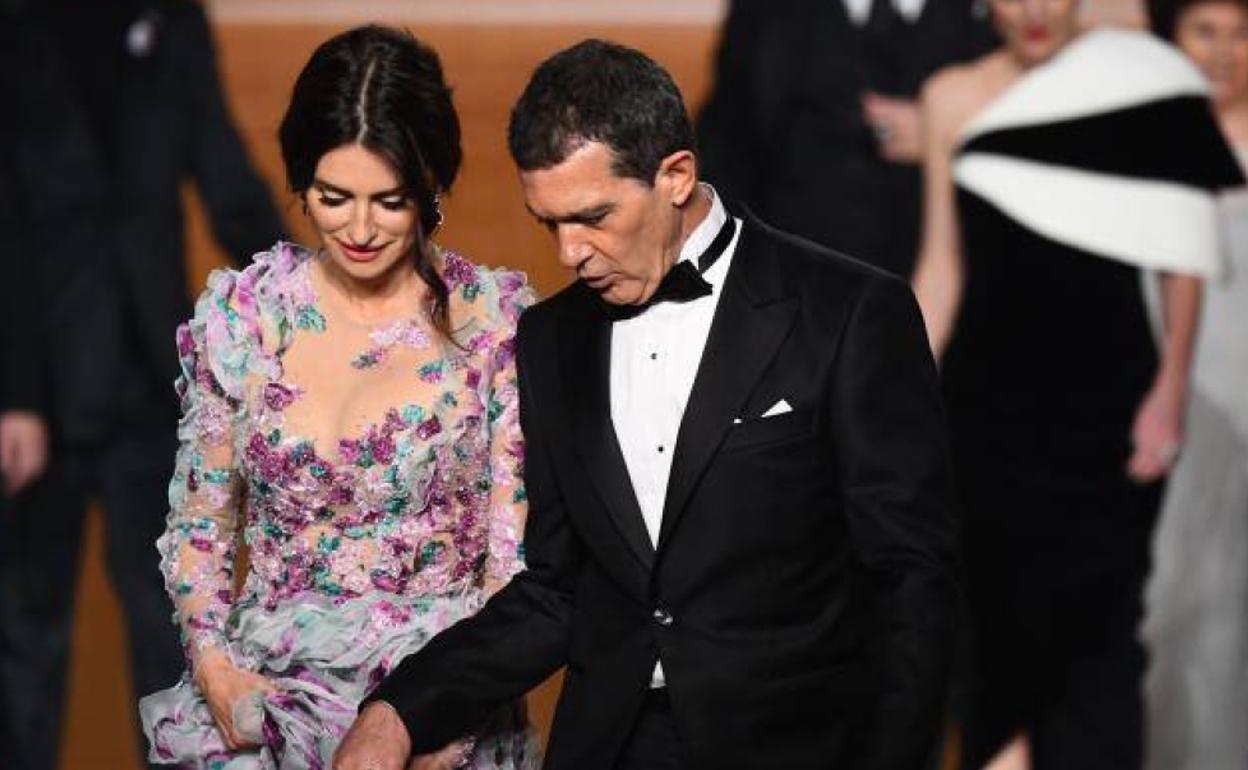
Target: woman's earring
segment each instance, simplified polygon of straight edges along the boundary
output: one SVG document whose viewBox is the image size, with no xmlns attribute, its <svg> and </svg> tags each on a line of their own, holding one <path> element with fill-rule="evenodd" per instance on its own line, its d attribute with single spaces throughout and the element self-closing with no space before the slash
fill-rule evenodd
<svg viewBox="0 0 1248 770">
<path fill-rule="evenodd" d="M 444 221 L 444 215 L 441 208 L 441 192 L 434 194 L 432 200 L 432 206 L 434 218 L 434 222 L 428 234 L 432 235 L 440 229 Z"/>
</svg>

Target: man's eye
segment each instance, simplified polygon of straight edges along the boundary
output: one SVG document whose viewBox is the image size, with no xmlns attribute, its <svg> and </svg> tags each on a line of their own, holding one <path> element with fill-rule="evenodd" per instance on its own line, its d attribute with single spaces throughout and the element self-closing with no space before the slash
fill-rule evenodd
<svg viewBox="0 0 1248 770">
<path fill-rule="evenodd" d="M 347 198 L 339 196 L 334 196 L 323 193 L 318 195 L 319 204 L 329 207 L 336 207 L 344 204 L 347 200 Z"/>
</svg>

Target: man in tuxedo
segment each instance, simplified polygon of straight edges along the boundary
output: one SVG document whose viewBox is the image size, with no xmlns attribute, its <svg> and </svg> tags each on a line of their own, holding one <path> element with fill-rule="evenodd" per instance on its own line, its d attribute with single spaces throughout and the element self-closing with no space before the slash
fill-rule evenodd
<svg viewBox="0 0 1248 770">
<path fill-rule="evenodd" d="M 974 58 L 997 44 L 983 0 L 732 0 L 719 48 L 713 91 L 697 122 L 703 176 L 731 199 L 742 202 L 779 227 L 853 255 L 901 276 L 909 276 L 917 252 L 921 202 L 920 127 L 915 99 L 928 75 L 949 64 Z"/>
<path fill-rule="evenodd" d="M 51 770 L 56 767 L 86 500 L 90 497 L 102 504 L 108 569 L 125 615 L 133 689 L 137 696 L 171 685 L 185 666 L 154 547 L 168 512 L 167 485 L 173 469 L 179 408 L 172 384 L 179 371 L 174 335 L 177 324 L 192 315 L 184 250 L 183 184 L 193 182 L 207 210 L 213 231 L 232 258 L 241 263 L 282 236 L 283 227 L 267 187 L 254 170 L 226 108 L 218 77 L 210 30 L 202 7 L 192 0 L 47 0 L 28 6 L 27 19 L 41 30 L 38 55 L 26 54 L 13 63 L 19 76 L 39 85 L 38 98 L 76 113 L 78 161 L 74 167 L 52 162 L 50 152 L 34 157 L 31 177 L 76 201 L 54 228 L 38 233 L 52 252 L 42 264 L 39 284 L 47 288 L 42 314 L 48 363 L 53 442 L 49 472 L 15 504 L 3 577 L 15 595 L 10 627 L 22 644 L 0 653 L 8 694 L 18 770 Z M 29 131 L 46 147 L 52 140 L 35 124 Z"/>
<path fill-rule="evenodd" d="M 548 768 L 917 768 L 937 732 L 953 632 L 955 542 L 950 476 L 936 375 L 915 301 L 902 281 L 732 212 L 711 187 L 699 183 L 694 139 L 680 94 L 667 72 L 638 51 L 602 41 L 585 41 L 540 65 L 513 111 L 508 138 L 528 209 L 556 236 L 559 260 L 578 280 L 521 317 L 517 340 L 529 510 L 524 547 L 528 567 L 473 617 L 448 629 L 398 666 L 367 701 L 335 760 L 335 770 L 393 770 L 470 732 L 497 704 L 521 695 L 563 664 L 568 667 L 545 762 Z"/>
</svg>

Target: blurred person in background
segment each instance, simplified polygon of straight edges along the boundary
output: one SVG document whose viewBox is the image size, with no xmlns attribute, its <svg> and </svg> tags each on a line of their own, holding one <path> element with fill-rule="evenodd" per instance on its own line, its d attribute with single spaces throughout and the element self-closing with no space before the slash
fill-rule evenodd
<svg viewBox="0 0 1248 770">
<path fill-rule="evenodd" d="M 216 770 L 325 767 L 365 695 L 399 662 L 449 625 L 475 611 L 522 566 L 519 543 L 527 510 L 513 351 L 516 320 L 534 297 L 522 273 L 480 267 L 430 240 L 441 223 L 440 201 L 455 180 L 462 157 L 459 120 L 435 52 L 404 32 L 366 26 L 336 36 L 318 48 L 299 76 L 279 133 L 288 181 L 321 239 L 314 251 L 281 242 L 243 270 L 214 272 L 190 322 L 178 329 L 183 415 L 167 528 L 159 543 L 167 586 L 176 607 L 190 666 L 180 683 L 143 698 L 139 709 L 155 762 Z M 536 739 L 518 699 L 495 709 L 468 737 L 447 749 L 437 766 L 525 770 L 540 764 Z M 241 529 L 251 550 L 245 585 L 234 599 L 235 545 Z"/>
<path fill-rule="evenodd" d="M 1003 48 L 971 64 L 942 71 L 925 86 L 922 102 L 927 145 L 924 241 L 914 279 L 934 349 L 941 358 L 964 512 L 967 587 L 974 637 L 963 751 L 966 768 L 1030 766 L 1048 769 L 1139 768 L 1142 764 L 1144 651 L 1137 636 L 1152 535 L 1166 475 L 1181 447 L 1202 280 L 1220 264 L 1214 191 L 1244 181 L 1237 164 L 1212 118 L 1204 78 L 1180 54 L 1146 34 L 1120 30 L 1083 31 L 1077 16 L 1078 0 L 989 0 L 991 10 Z M 1158 350 L 1146 313 L 1141 271 L 1159 272 L 1164 325 Z"/>
<path fill-rule="evenodd" d="M 50 225 L 48 218 L 62 224 L 72 209 L 54 196 L 47 198 L 46 172 L 55 167 L 54 158 L 40 157 L 39 141 L 44 138 L 72 151 L 73 142 L 64 143 L 60 132 L 73 132 L 73 122 L 51 100 L 43 110 L 39 92 L 44 84 L 17 75 L 22 57 L 40 52 L 33 33 L 11 8 L 0 8 L 0 99 L 13 110 L 11 119 L 0 122 L 0 256 L 4 278 L 0 283 L 0 755 L 7 763 L 21 760 L 15 740 L 15 705 L 8 702 L 15 691 L 6 662 L 27 642 L 9 619 L 18 611 L 22 575 L 13 568 L 15 535 L 28 524 L 17 517 L 15 507 L 33 485 L 37 485 L 47 465 L 48 445 L 45 352 L 41 270 L 44 260 L 30 237 Z M 43 72 L 52 77 L 54 72 L 44 67 Z M 73 172 L 72 162 L 63 170 Z"/>
<path fill-rule="evenodd" d="M 28 15 L 46 31 L 46 55 L 19 58 L 16 77 L 47 84 L 41 99 L 72 102 L 82 118 L 82 147 L 95 148 L 96 181 L 80 169 L 50 168 L 46 175 L 90 201 L 100 223 L 92 240 L 61 244 L 81 224 L 76 218 L 60 224 L 48 239 L 64 257 L 46 260 L 44 284 L 56 289 L 56 303 L 46 307 L 53 445 L 47 483 L 18 502 L 15 515 L 26 524 L 8 545 L 10 569 L 23 576 L 16 610 L 7 620 L 12 632 L 32 643 L 6 652 L 3 664 L 23 770 L 55 768 L 64 702 L 64 686 L 86 498 L 96 498 L 103 507 L 108 568 L 125 615 L 134 690 L 142 694 L 176 682 L 184 665 L 153 546 L 162 529 L 176 440 L 177 398 L 171 385 L 179 369 L 172 342 L 177 324 L 190 313 L 184 245 L 181 184 L 193 181 L 206 204 L 214 233 L 234 259 L 241 261 L 280 238 L 283 228 L 267 189 L 254 171 L 226 109 L 218 80 L 211 36 L 203 10 L 192 0 L 50 0 L 29 5 Z M 61 60 L 65 77 L 53 85 L 43 71 L 48 58 Z"/>
<path fill-rule="evenodd" d="M 916 97 L 925 79 L 940 68 L 987 53 L 997 42 L 982 7 L 969 0 L 733 0 L 716 57 L 714 89 L 697 122 L 702 174 L 729 199 L 741 202 L 775 225 L 908 278 L 914 261 L 920 220 L 920 132 Z"/>
<path fill-rule="evenodd" d="M 73 589 L 73 577 L 54 573 L 58 566 L 72 571 L 78 555 L 76 529 L 65 522 L 70 513 L 48 508 L 66 479 L 63 466 L 47 461 L 64 449 L 63 436 L 48 427 L 74 419 L 75 404 L 56 398 L 48 380 L 57 355 L 109 320 L 92 264 L 107 246 L 104 173 L 82 110 L 74 96 L 67 70 L 43 28 L 9 2 L 0 11 L 0 96 L 8 111 L 0 127 L 0 257 L 5 261 L 0 288 L 0 465 L 4 488 L 0 492 L 0 764 L 13 770 L 54 768 L 65 673 L 62 657 L 48 656 L 48 649 L 67 649 L 70 629 L 60 620 Z"/>
<path fill-rule="evenodd" d="M 1149 585 L 1145 636 L 1150 648 L 1148 766 L 1160 770 L 1242 767 L 1248 755 L 1248 737 L 1243 718 L 1248 711 L 1248 473 L 1248 191 L 1241 189 L 1222 195 L 1219 211 L 1225 238 L 1226 269 L 1207 283 L 1194 363 L 1185 444 L 1168 485 L 1155 544 L 1156 567 Z M 1178 45 L 1208 78 L 1217 120 L 1243 167 L 1248 163 L 1248 0 L 1177 0 L 1163 17 L 1160 32 Z M 1176 145 L 1168 150 L 1181 159 L 1190 150 Z"/>
</svg>

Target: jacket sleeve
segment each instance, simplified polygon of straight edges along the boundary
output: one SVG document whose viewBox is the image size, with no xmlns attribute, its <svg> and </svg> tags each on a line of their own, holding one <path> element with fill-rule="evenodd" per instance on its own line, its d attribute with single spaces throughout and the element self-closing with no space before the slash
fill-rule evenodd
<svg viewBox="0 0 1248 770">
<path fill-rule="evenodd" d="M 198 190 L 207 209 L 214 234 L 236 265 L 245 266 L 252 256 L 284 238 L 284 227 L 267 186 L 256 172 L 229 112 L 222 90 L 217 67 L 216 51 L 203 9 L 196 3 L 187 3 L 184 17 L 177 18 L 183 33 L 179 48 L 187 85 L 187 108 L 191 115 L 191 169 Z"/>
<path fill-rule="evenodd" d="M 572 612 L 574 582 L 583 558 L 583 544 L 571 526 L 549 455 L 545 434 L 549 427 L 540 417 L 540 394 L 535 393 L 528 377 L 529 315 L 522 316 L 517 337 L 517 358 L 520 423 L 524 437 L 524 480 L 529 504 L 523 546 L 526 568 L 490 599 L 480 612 L 435 636 L 424 648 L 405 659 L 362 704 L 382 699 L 394 707 L 408 729 L 414 753 L 429 753 L 470 732 L 501 704 L 526 693 L 565 663 Z"/>
<path fill-rule="evenodd" d="M 761 195 L 768 182 L 766 170 L 776 151 L 774 131 L 786 115 L 808 42 L 801 23 L 809 0 L 732 0 L 716 53 L 712 91 L 698 117 L 696 128 L 701 177 L 715 186 L 723 197 L 759 211 Z"/>
<path fill-rule="evenodd" d="M 874 770 L 898 770 L 921 767 L 941 724 L 955 635 L 956 609 L 958 605 L 957 550 L 953 481 L 937 375 L 917 304 L 905 283 L 881 276 L 870 281 L 850 312 L 836 366 L 830 414 L 854 551 L 863 571 L 873 613 L 872 651 L 875 656 L 875 706 L 862 767 Z"/>
</svg>

